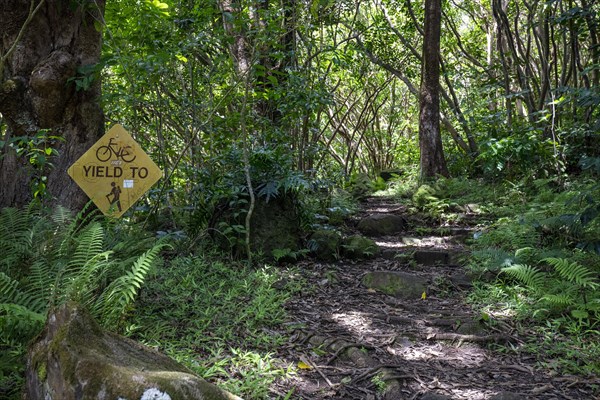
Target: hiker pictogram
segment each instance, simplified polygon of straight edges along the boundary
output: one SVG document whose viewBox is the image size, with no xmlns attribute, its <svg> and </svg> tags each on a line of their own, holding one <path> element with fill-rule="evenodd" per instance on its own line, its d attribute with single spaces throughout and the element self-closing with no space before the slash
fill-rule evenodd
<svg viewBox="0 0 600 400">
<path fill-rule="evenodd" d="M 120 186 L 115 184 L 115 182 L 111 182 L 112 189 L 110 193 L 106 195 L 106 197 L 109 202 L 110 207 L 114 206 L 116 204 L 120 213 L 122 210 L 120 199 L 121 190 Z M 111 201 L 110 196 L 112 196 L 112 200 Z"/>
</svg>

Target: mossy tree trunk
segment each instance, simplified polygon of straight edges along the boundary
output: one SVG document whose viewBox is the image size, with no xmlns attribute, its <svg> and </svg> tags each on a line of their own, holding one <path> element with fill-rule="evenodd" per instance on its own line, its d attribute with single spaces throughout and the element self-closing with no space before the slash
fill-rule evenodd
<svg viewBox="0 0 600 400">
<path fill-rule="evenodd" d="M 46 0 L 3 0 L 0 4 L 0 20 L 2 24 L 2 38 L 0 44 L 0 114 L 7 128 L 0 132 L 0 207 L 24 205 L 33 198 L 32 180 L 45 176 L 46 193 L 53 204 L 60 204 L 72 209 L 77 209 L 87 202 L 85 195 L 67 175 L 67 168 L 83 154 L 104 132 L 103 113 L 98 103 L 100 86 L 95 67 L 100 60 L 101 44 L 101 30 L 105 0 L 88 1 Z M 40 131 L 47 131 L 47 137 L 56 136 L 65 140 L 44 140 L 38 147 L 51 147 L 59 152 L 36 170 L 31 165 L 30 155 L 17 154 L 12 144 L 17 139 L 32 143 Z"/>
</svg>

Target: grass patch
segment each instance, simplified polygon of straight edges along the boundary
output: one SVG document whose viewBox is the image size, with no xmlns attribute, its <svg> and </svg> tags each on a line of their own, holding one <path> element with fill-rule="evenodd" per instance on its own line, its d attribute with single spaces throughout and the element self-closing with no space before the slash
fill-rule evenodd
<svg viewBox="0 0 600 400">
<path fill-rule="evenodd" d="M 244 398 L 261 399 L 268 397 L 268 389 L 275 379 L 284 378 L 293 373 L 293 368 L 272 357 L 274 350 L 285 342 L 286 338 L 280 328 L 286 317 L 284 304 L 302 285 L 291 271 L 285 271 L 266 266 L 260 269 L 248 268 L 239 264 L 225 264 L 220 261 L 210 261 L 197 257 L 177 257 L 163 266 L 143 290 L 130 321 L 129 335 L 133 338 L 151 346 L 157 347 L 205 378 Z"/>
</svg>

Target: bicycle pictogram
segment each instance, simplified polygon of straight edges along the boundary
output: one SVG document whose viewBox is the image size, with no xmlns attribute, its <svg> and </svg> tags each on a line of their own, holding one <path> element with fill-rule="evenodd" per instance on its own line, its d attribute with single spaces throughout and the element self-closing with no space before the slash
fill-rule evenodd
<svg viewBox="0 0 600 400">
<path fill-rule="evenodd" d="M 96 158 L 101 162 L 105 162 L 111 159 L 113 155 L 127 163 L 133 162 L 137 156 L 129 151 L 133 149 L 132 146 L 126 145 L 128 146 L 117 147 L 117 145 L 114 141 L 114 138 L 110 138 L 108 145 L 104 145 L 99 147 L 96 151 Z"/>
</svg>

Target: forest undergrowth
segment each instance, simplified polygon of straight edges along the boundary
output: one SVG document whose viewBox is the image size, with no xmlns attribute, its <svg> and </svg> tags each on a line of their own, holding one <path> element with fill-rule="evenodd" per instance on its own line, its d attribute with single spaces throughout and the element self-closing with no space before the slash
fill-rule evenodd
<svg viewBox="0 0 600 400">
<path fill-rule="evenodd" d="M 507 321 L 521 337 L 527 338 L 522 346 L 506 345 L 494 345 L 497 351 L 511 353 L 529 353 L 538 357 L 540 367 L 552 370 L 557 374 L 573 374 L 596 377 L 600 372 L 600 278 L 600 186 L 593 176 L 581 176 L 570 181 L 554 178 L 487 184 L 471 180 L 438 180 L 435 184 L 418 187 L 411 199 L 412 205 L 437 220 L 442 225 L 460 222 L 463 209 L 468 208 L 477 214 L 477 229 L 468 242 L 471 251 L 465 265 L 477 279 L 468 298 L 472 307 L 480 312 L 485 321 Z"/>
<path fill-rule="evenodd" d="M 210 245 L 189 239 L 185 233 L 158 238 L 162 233 L 144 231 L 141 226 L 100 219 L 83 222 L 61 210 L 50 212 L 33 208 L 25 210 L 4 209 L 0 219 L 2 260 L 0 278 L 0 398 L 20 398 L 27 344 L 41 331 L 48 307 L 73 299 L 86 303 L 106 328 L 128 336 L 168 354 L 208 380 L 248 399 L 281 398 L 269 390 L 273 383 L 293 376 L 302 365 L 277 359 L 277 348 L 286 344 L 294 328 L 289 322 L 284 305 L 289 299 L 311 291 L 294 263 L 257 261 L 251 266 L 210 249 Z M 477 278 L 468 300 L 481 313 L 483 319 L 509 324 L 526 341 L 519 345 L 492 345 L 497 352 L 535 354 L 541 367 L 563 374 L 574 374 L 587 377 L 600 375 L 600 280 L 600 188 L 593 176 L 581 176 L 574 180 L 550 179 L 495 183 L 464 179 L 440 179 L 428 185 L 419 185 L 414 177 L 396 181 L 378 195 L 392 196 L 438 228 L 463 223 L 466 208 L 476 215 L 474 233 L 468 242 L 472 253 L 463 261 Z M 357 209 L 346 192 L 339 192 L 328 202 L 344 209 L 345 218 Z"/>
</svg>

